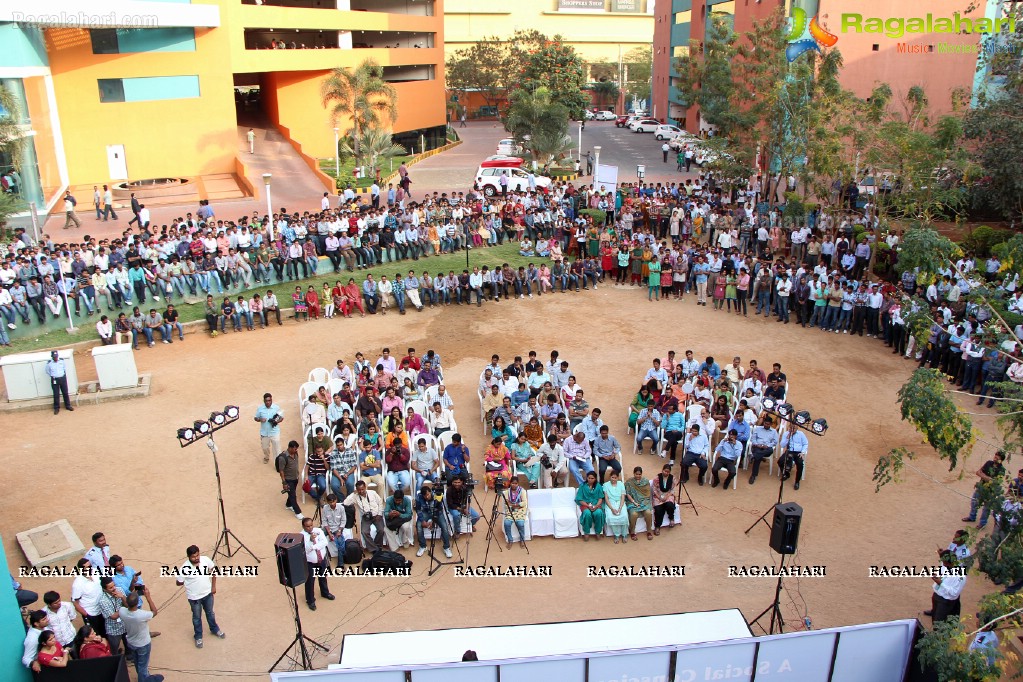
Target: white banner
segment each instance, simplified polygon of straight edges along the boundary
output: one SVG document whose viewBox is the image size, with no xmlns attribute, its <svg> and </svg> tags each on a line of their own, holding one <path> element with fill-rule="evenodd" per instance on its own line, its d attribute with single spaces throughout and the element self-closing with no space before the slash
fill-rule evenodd
<svg viewBox="0 0 1023 682">
<path fill-rule="evenodd" d="M 685 649 L 678 651 L 673 682 L 702 682 L 706 680 L 727 680 L 731 682 L 747 682 L 751 679 L 753 660 L 756 648 L 753 643 L 735 643 L 716 646 Z"/>
<path fill-rule="evenodd" d="M 556 660 L 530 662 L 502 665 L 500 669 L 501 682 L 536 682 L 544 680 L 556 680 L 560 682 L 586 682 L 586 661 L 582 659 L 562 659 Z"/>
<path fill-rule="evenodd" d="M 670 652 L 654 652 L 652 653 L 629 654 L 601 657 L 594 657 L 589 660 L 589 671 L 588 682 L 622 682 L 622 680 L 632 680 L 667 681 L 670 662 Z"/>
<path fill-rule="evenodd" d="M 594 183 L 594 188 L 599 192 L 608 192 L 613 195 L 616 191 L 618 182 L 618 166 L 613 166 L 600 164 L 595 168 Z"/>
</svg>

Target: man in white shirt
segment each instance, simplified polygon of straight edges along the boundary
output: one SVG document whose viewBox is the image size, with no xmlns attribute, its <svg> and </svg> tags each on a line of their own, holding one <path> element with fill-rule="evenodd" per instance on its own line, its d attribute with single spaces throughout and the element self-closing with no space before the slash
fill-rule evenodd
<svg viewBox="0 0 1023 682">
<path fill-rule="evenodd" d="M 365 481 L 359 480 L 356 484 L 356 491 L 348 495 L 343 504 L 350 506 L 355 506 L 364 547 L 371 552 L 386 548 L 386 539 L 383 518 L 384 505 L 383 501 L 377 492 L 368 490 Z M 371 534 L 371 528 L 376 528 L 375 540 Z"/>
<path fill-rule="evenodd" d="M 61 600 L 59 593 L 52 591 L 44 593 L 44 602 L 46 606 L 44 611 L 49 621 L 47 627 L 53 631 L 58 642 L 65 648 L 70 646 L 75 638 L 76 630 L 72 622 L 79 616 L 72 604 Z"/>
<path fill-rule="evenodd" d="M 176 584 L 185 587 L 185 594 L 191 608 L 195 644 L 196 648 L 203 648 L 202 612 L 204 612 L 211 632 L 222 640 L 226 635 L 217 624 L 214 611 L 214 596 L 216 592 L 216 566 L 210 558 L 201 554 L 197 545 L 191 545 L 186 549 L 187 561 L 181 565 Z"/>
<path fill-rule="evenodd" d="M 563 487 L 567 484 L 568 472 L 567 460 L 562 446 L 558 444 L 556 435 L 549 434 L 546 442 L 538 449 L 537 453 L 541 463 L 541 488 Z"/>
<path fill-rule="evenodd" d="M 382 355 L 377 360 L 374 366 L 383 365 L 383 369 L 392 375 L 396 375 L 397 371 L 397 364 L 395 358 L 390 355 L 389 348 L 382 348 Z"/>
<path fill-rule="evenodd" d="M 111 550 L 108 545 L 103 532 L 95 532 L 92 536 L 93 546 L 85 553 L 84 558 L 88 559 L 91 565 L 96 568 L 105 568 L 109 567 L 109 559 L 111 555 Z"/>
<path fill-rule="evenodd" d="M 328 542 L 323 529 L 314 527 L 313 518 L 306 517 L 302 521 L 305 554 L 307 565 L 307 578 L 305 584 L 305 596 L 308 607 L 312 610 L 316 610 L 315 597 L 315 584 L 318 580 L 321 596 L 328 600 L 334 600 L 335 596 L 330 593 L 327 581 L 328 559 Z"/>
<path fill-rule="evenodd" d="M 102 592 L 100 581 L 100 576 L 88 559 L 83 557 L 76 564 L 79 571 L 72 584 L 71 598 L 75 608 L 97 633 L 105 637 L 105 622 L 100 609 L 100 599 Z"/>
<path fill-rule="evenodd" d="M 951 569 L 958 564 L 951 553 L 946 551 L 941 556 L 943 570 L 941 571 L 942 575 L 931 577 L 934 583 L 932 597 L 932 608 L 923 614 L 932 617 L 932 623 L 943 621 L 952 616 L 959 616 L 961 608 L 960 597 L 966 581 L 966 574 L 961 574 L 958 566 L 954 575 Z"/>
</svg>

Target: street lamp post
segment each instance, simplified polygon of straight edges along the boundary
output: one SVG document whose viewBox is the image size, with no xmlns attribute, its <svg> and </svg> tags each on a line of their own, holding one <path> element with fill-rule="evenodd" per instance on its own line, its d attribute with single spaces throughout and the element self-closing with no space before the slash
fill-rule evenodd
<svg viewBox="0 0 1023 682">
<path fill-rule="evenodd" d="M 593 148 L 594 152 L 595 160 L 593 179 L 594 186 L 598 180 L 599 172 L 599 160 L 600 156 L 601 146 L 595 145 Z"/>
<path fill-rule="evenodd" d="M 339 152 L 338 148 L 339 138 L 339 129 L 336 127 L 333 128 L 334 136 L 335 176 L 335 180 L 339 180 L 340 171 L 339 164 Z"/>
<path fill-rule="evenodd" d="M 645 165 L 637 165 L 637 177 L 641 183 L 645 176 Z"/>
<path fill-rule="evenodd" d="M 269 221 L 269 236 L 271 240 L 274 238 L 274 225 L 272 215 L 271 190 L 271 185 L 272 173 L 264 173 L 262 176 L 264 182 L 267 212 L 267 216 Z"/>
<path fill-rule="evenodd" d="M 577 158 L 581 164 L 581 158 L 582 136 L 583 123 L 584 122 L 580 121 L 578 131 L 578 137 Z"/>
</svg>

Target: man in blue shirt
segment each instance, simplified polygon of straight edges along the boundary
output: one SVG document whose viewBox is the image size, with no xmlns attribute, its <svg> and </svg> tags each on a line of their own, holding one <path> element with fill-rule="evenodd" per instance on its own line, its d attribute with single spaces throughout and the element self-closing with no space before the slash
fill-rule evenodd
<svg viewBox="0 0 1023 682">
<path fill-rule="evenodd" d="M 373 274 L 369 274 L 362 285 L 363 296 L 367 309 L 370 314 L 376 314 L 380 301 L 377 285 L 373 278 Z"/>
<path fill-rule="evenodd" d="M 736 467 L 743 450 L 743 445 L 737 441 L 737 430 L 731 428 L 726 439 L 719 443 L 715 451 L 716 456 L 712 468 L 712 487 L 716 487 L 720 484 L 718 471 L 724 468 L 728 473 L 723 486 L 726 491 L 736 475 Z"/>
<path fill-rule="evenodd" d="M 658 432 L 661 422 L 661 415 L 655 408 L 654 399 L 648 399 L 646 407 L 642 409 L 638 415 L 636 425 L 636 441 L 637 449 L 642 449 L 644 440 L 649 437 L 652 442 L 652 451 L 656 452 L 658 441 Z"/>
<path fill-rule="evenodd" d="M 677 410 L 676 404 L 672 403 L 668 403 L 666 407 L 666 414 L 662 422 L 664 430 L 664 436 L 670 452 L 670 461 L 673 466 L 676 456 L 678 442 L 685 438 L 685 416 Z"/>
<path fill-rule="evenodd" d="M 782 481 L 787 480 L 791 475 L 791 470 L 794 464 L 796 470 L 796 478 L 794 489 L 798 491 L 805 466 L 805 458 L 808 448 L 808 440 L 805 434 L 794 423 L 790 423 L 781 440 L 781 449 L 783 453 L 779 459 L 779 465 L 782 471 Z"/>
<path fill-rule="evenodd" d="M 445 476 L 449 482 L 455 478 L 464 475 L 468 475 L 468 465 L 470 458 L 468 449 L 462 442 L 461 434 L 456 433 L 452 435 L 452 442 L 444 448 L 443 457 L 445 465 Z"/>
<path fill-rule="evenodd" d="M 697 374 L 701 373 L 704 369 L 708 370 L 709 375 L 713 378 L 715 382 L 720 378 L 721 370 L 719 365 L 715 361 L 713 357 L 708 356 L 704 362 L 698 368 Z"/>
<path fill-rule="evenodd" d="M 750 454 L 752 458 L 752 473 L 749 480 L 750 484 L 754 484 L 758 474 L 761 461 L 772 456 L 778 441 L 778 433 L 773 427 L 773 423 L 770 416 L 765 411 L 752 431 L 750 439 Z"/>
<path fill-rule="evenodd" d="M 690 428 L 690 432 L 685 442 L 685 453 L 682 460 L 682 471 L 681 476 L 683 484 L 689 481 L 689 469 L 695 464 L 699 470 L 698 484 L 704 485 L 705 474 L 708 468 L 708 457 L 710 453 L 710 442 L 697 423 Z"/>
<path fill-rule="evenodd" d="M 50 378 L 53 397 L 53 407 L 55 416 L 59 413 L 61 397 L 63 397 L 64 406 L 69 411 L 75 411 L 70 403 L 65 361 L 59 358 L 58 351 L 51 351 L 51 360 L 46 363 L 45 368 L 45 372 Z"/>
<path fill-rule="evenodd" d="M 282 451 L 279 438 L 280 432 L 279 425 L 285 418 L 278 404 L 274 404 L 271 393 L 265 393 L 263 397 L 263 405 L 257 409 L 254 420 L 260 424 L 260 435 L 263 454 L 263 462 L 268 463 L 271 456 L 275 456 Z"/>
</svg>

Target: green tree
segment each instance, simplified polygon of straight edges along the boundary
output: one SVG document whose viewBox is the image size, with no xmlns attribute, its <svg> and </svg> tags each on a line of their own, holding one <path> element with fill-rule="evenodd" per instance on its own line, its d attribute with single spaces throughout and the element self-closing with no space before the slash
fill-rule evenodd
<svg viewBox="0 0 1023 682">
<path fill-rule="evenodd" d="M 24 138 L 24 128 L 19 122 L 21 118 L 21 113 L 13 94 L 8 88 L 0 83 L 0 151 L 14 160 L 16 166 L 20 162 L 22 142 Z"/>
<path fill-rule="evenodd" d="M 543 166 L 565 154 L 570 144 L 568 133 L 568 108 L 556 99 L 552 91 L 542 86 L 533 90 L 520 89 L 513 92 L 506 122 L 508 128 L 516 138 L 531 155 L 535 163 Z"/>
<path fill-rule="evenodd" d="M 620 90 L 618 86 L 614 81 L 607 80 L 597 82 L 593 85 L 592 89 L 596 96 L 596 105 L 602 108 L 613 107 L 620 95 Z"/>
<path fill-rule="evenodd" d="M 354 141 L 353 152 L 358 163 L 363 160 L 360 145 L 363 132 L 368 129 L 389 128 L 397 120 L 397 90 L 383 78 L 383 68 L 375 61 L 367 59 L 353 69 L 338 67 L 332 70 L 321 85 L 322 105 L 329 110 L 331 125 L 338 125 L 339 121 L 346 120 L 349 125 L 344 128 L 344 135 L 351 135 Z"/>
<path fill-rule="evenodd" d="M 980 201 L 995 208 L 1006 219 L 1016 221 L 1023 217 L 1023 95 L 1017 90 L 1008 90 L 1002 97 L 988 98 L 979 106 L 966 113 L 963 123 L 963 131 L 973 159 L 979 165 L 979 176 L 972 186 Z"/>
<path fill-rule="evenodd" d="M 567 110 L 567 116 L 574 120 L 581 120 L 590 101 L 589 97 L 583 90 L 585 83 L 583 64 L 577 53 L 571 46 L 564 44 L 562 37 L 557 35 L 537 46 L 528 48 L 520 75 L 520 88 L 531 91 L 546 87 L 552 98 Z"/>
<path fill-rule="evenodd" d="M 649 100 L 651 96 L 652 58 L 652 46 L 643 46 L 631 49 L 624 55 L 622 60 L 627 70 L 624 87 L 629 99 Z"/>
<path fill-rule="evenodd" d="M 352 156 L 364 159 L 369 167 L 369 175 L 374 176 L 380 162 L 388 157 L 403 155 L 408 153 L 404 146 L 392 142 L 392 132 L 381 129 L 370 128 L 362 131 L 358 140 L 347 137 L 339 141 L 339 151 L 346 156 Z M 356 153 L 356 145 L 360 151 Z"/>
<path fill-rule="evenodd" d="M 496 106 L 506 95 L 513 83 L 513 76 L 516 70 L 508 43 L 495 36 L 486 37 L 466 48 L 457 50 L 446 60 L 445 75 L 448 89 L 464 93 L 471 91 L 478 92 L 488 106 Z"/>
</svg>

